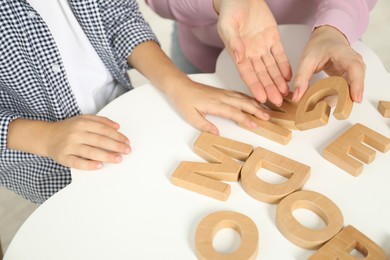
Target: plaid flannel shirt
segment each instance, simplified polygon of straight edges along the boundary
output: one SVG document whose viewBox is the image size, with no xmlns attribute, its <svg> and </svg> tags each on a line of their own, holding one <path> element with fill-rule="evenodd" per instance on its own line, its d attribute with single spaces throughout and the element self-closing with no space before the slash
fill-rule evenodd
<svg viewBox="0 0 390 260">
<path fill-rule="evenodd" d="M 41 203 L 71 182 L 70 169 L 59 164 L 49 158 L 7 149 L 7 135 L 9 122 L 18 118 L 23 118 L 35 120 L 56 121 L 63 120 L 81 113 L 67 78 L 59 51 L 49 30 L 42 18 L 25 0 L 0 0 L 0 154 L 0 184 L 28 199 L 36 203 Z M 143 18 L 135 0 L 68 0 L 73 12 L 90 41 L 105 65 L 113 76 L 115 80 L 130 90 L 132 87 L 127 72 L 129 68 L 127 61 L 128 56 L 137 45 L 146 41 L 157 40 L 150 27 Z"/>
</svg>

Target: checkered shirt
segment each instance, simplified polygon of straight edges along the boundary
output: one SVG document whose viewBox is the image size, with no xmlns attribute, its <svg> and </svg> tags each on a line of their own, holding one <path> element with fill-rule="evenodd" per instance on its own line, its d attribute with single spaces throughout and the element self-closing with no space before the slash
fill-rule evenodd
<svg viewBox="0 0 390 260">
<path fill-rule="evenodd" d="M 68 81 L 58 48 L 48 28 L 38 13 L 24 0 L 0 0 L 0 184 L 28 199 L 36 203 L 41 203 L 71 182 L 70 169 L 58 164 L 51 159 L 13 150 L 7 149 L 7 134 L 9 122 L 18 118 L 23 118 L 36 120 L 55 121 L 63 120 L 81 113 Z M 129 68 L 127 57 L 138 44 L 149 40 L 158 41 L 139 11 L 136 0 L 69 0 L 70 5 L 78 21 L 103 62 L 113 76 L 115 80 L 130 90 L 132 87 L 127 72 Z"/>
</svg>

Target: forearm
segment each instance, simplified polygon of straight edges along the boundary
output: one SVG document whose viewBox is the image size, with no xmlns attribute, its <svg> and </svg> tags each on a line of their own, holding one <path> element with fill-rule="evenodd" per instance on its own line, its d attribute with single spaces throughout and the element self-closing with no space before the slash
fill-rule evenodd
<svg viewBox="0 0 390 260">
<path fill-rule="evenodd" d="M 349 45 L 349 42 L 347 36 L 341 31 L 337 28 L 329 25 L 323 25 L 325 26 L 320 26 L 314 29 L 314 30 L 312 33 L 312 37 L 315 37 L 315 35 L 321 35 L 321 38 L 325 40 L 329 40 L 336 41 L 341 44 Z"/>
<path fill-rule="evenodd" d="M 162 50 L 159 45 L 154 42 L 150 41 L 149 42 L 145 42 L 137 46 L 132 53 L 128 58 L 128 61 L 131 66 L 136 69 L 142 74 L 155 86 L 161 90 L 165 93 L 169 95 L 178 85 L 189 81 L 190 79 L 182 72 L 178 69 Z"/>
<path fill-rule="evenodd" d="M 159 15 L 164 18 L 171 19 L 187 25 L 187 26 L 196 27 L 208 25 L 212 24 L 216 22 L 218 18 L 217 14 L 213 6 L 213 0 L 183 0 L 179 1 L 175 0 L 145 0 L 148 5 Z"/>
<path fill-rule="evenodd" d="M 38 121 L 19 118 L 15 120 L 10 123 L 8 128 L 7 143 L 7 148 L 12 150 L 16 150 L 42 156 L 48 156 L 45 146 L 47 139 L 49 126 L 52 123 L 44 121 Z"/>
</svg>

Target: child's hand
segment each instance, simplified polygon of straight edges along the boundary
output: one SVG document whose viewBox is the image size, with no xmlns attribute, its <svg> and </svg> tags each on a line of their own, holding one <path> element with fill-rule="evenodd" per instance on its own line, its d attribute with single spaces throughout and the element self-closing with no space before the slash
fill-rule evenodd
<svg viewBox="0 0 390 260">
<path fill-rule="evenodd" d="M 334 76 L 341 76 L 345 77 L 350 85 L 350 93 L 351 97 L 354 102 L 361 102 L 363 96 L 365 72 L 365 64 L 360 54 L 357 53 L 349 44 L 347 39 L 340 31 L 333 27 L 329 26 L 321 26 L 314 30 L 304 50 L 298 67 L 296 76 L 294 80 L 294 86 L 293 101 L 299 101 L 307 89 L 312 75 L 323 70 L 329 75 Z"/>
<path fill-rule="evenodd" d="M 241 93 L 228 90 L 220 89 L 190 81 L 185 84 L 178 86 L 169 96 L 173 101 L 179 111 L 189 123 L 201 131 L 212 133 L 218 135 L 219 132 L 216 126 L 206 119 L 206 115 L 214 115 L 229 119 L 252 128 L 256 127 L 256 125 L 244 112 L 251 114 L 263 120 L 268 120 L 269 116 L 261 107 L 257 100 Z"/>
<path fill-rule="evenodd" d="M 292 72 L 290 64 L 281 42 L 278 27 L 273 15 L 264 0 L 245 0 L 241 1 L 233 0 L 214 0 L 214 6 L 219 15 L 218 27 L 219 33 L 227 49 L 234 61 L 242 79 L 257 100 L 263 103 L 268 100 L 276 105 L 281 105 L 283 101 L 282 95 L 286 95 L 290 92 L 286 81 L 290 81 L 292 76 Z"/>
<path fill-rule="evenodd" d="M 47 155 L 62 165 L 74 168 L 88 170 L 92 170 L 101 168 L 105 162 L 110 163 L 118 163 L 122 161 L 122 154 L 128 154 L 132 151 L 129 145 L 129 139 L 118 131 L 119 125 L 105 117 L 90 115 L 81 115 L 58 122 L 50 123 L 48 127 L 46 142 Z"/>
<path fill-rule="evenodd" d="M 265 120 L 269 119 L 269 115 L 264 111 L 258 101 L 241 93 L 212 87 L 194 82 L 179 70 L 155 42 L 146 42 L 136 47 L 128 59 L 130 65 L 140 71 L 144 76 L 150 80 L 152 84 L 165 93 L 173 102 L 176 106 L 178 110 L 188 122 L 201 131 L 217 134 L 219 133 L 218 129 L 204 117 L 207 115 L 214 115 L 223 117 L 244 125 L 250 128 L 255 128 L 256 126 L 244 112 L 251 114 L 261 119 Z"/>
</svg>

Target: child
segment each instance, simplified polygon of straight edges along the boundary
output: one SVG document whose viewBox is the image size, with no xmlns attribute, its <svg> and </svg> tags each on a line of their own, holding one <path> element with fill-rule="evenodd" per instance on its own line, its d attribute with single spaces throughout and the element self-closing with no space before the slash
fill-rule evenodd
<svg viewBox="0 0 390 260">
<path fill-rule="evenodd" d="M 261 119 L 269 119 L 267 115 L 255 100 L 239 93 L 215 88 L 194 82 L 176 68 L 160 48 L 154 35 L 140 13 L 135 0 L 98 0 L 88 1 L 66 0 L 10 0 L 1 2 L 0 15 L 1 36 L 0 41 L 0 158 L 0 184 L 3 185 L 35 203 L 43 202 L 71 181 L 70 167 L 89 170 L 99 169 L 106 163 L 119 163 L 124 155 L 129 154 L 131 150 L 129 138 L 119 132 L 119 125 L 107 118 L 94 115 L 103 106 L 124 92 L 132 89 L 131 83 L 127 76 L 127 69 L 136 68 L 159 89 L 167 95 L 187 121 L 202 131 L 218 134 L 218 129 L 204 117 L 207 113 L 228 118 L 253 127 L 254 123 L 245 116 L 244 112 L 250 113 Z"/>
</svg>

